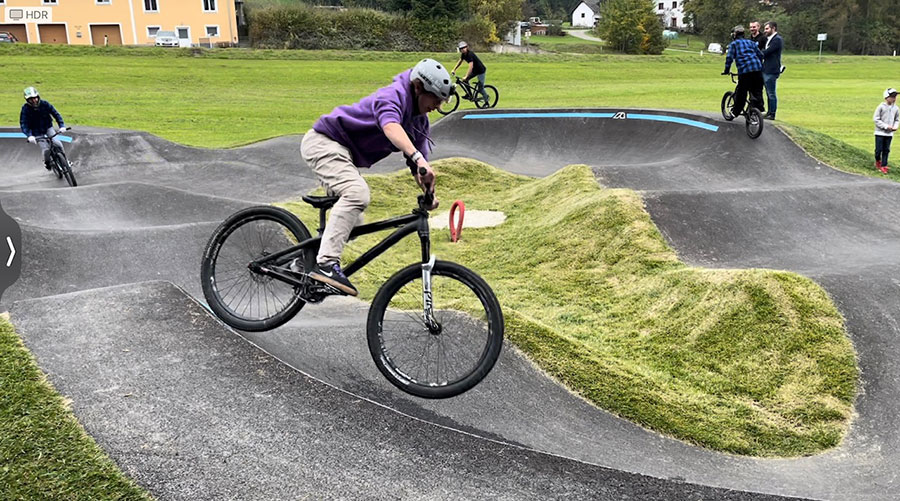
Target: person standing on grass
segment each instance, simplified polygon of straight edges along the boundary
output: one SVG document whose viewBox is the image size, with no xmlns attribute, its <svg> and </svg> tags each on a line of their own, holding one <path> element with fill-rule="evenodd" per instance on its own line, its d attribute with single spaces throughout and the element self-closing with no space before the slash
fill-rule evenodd
<svg viewBox="0 0 900 501">
<path fill-rule="evenodd" d="M 749 31 L 750 35 L 749 39 L 757 44 L 762 51 L 765 47 L 766 37 L 760 30 L 760 24 L 757 20 L 749 23 Z"/>
<path fill-rule="evenodd" d="M 783 39 L 777 32 L 777 23 L 774 21 L 770 21 L 765 24 L 764 30 L 766 38 L 765 45 L 762 49 L 763 55 L 763 80 L 767 96 L 768 113 L 763 118 L 771 120 L 775 120 L 777 106 L 776 83 L 782 71 L 781 56 L 783 48 Z"/>
<path fill-rule="evenodd" d="M 876 109 L 874 114 L 875 132 L 875 167 L 884 174 L 888 174 L 888 157 L 894 132 L 898 130 L 898 125 L 900 125 L 900 112 L 896 103 L 897 90 L 893 88 L 888 88 L 883 93 L 884 101 Z"/>
<path fill-rule="evenodd" d="M 723 75 L 729 75 L 732 62 L 734 60 L 738 74 L 738 83 L 735 90 L 732 112 L 734 117 L 741 115 L 749 92 L 751 106 L 763 111 L 762 93 L 763 81 L 761 72 L 762 68 L 762 54 L 757 44 L 744 38 L 745 34 L 744 27 L 739 25 L 732 28 L 732 41 L 728 47 Z"/>
<path fill-rule="evenodd" d="M 457 45 L 460 52 L 460 59 L 451 72 L 454 76 L 456 71 L 464 61 L 468 63 L 468 69 L 466 75 L 463 80 L 467 82 L 473 77 L 477 77 L 479 82 L 478 89 L 482 94 L 485 103 L 489 103 L 490 99 L 485 89 L 485 80 L 486 68 L 478 56 L 469 49 L 467 42 L 462 41 Z"/>
<path fill-rule="evenodd" d="M 341 270 L 340 261 L 343 249 L 353 228 L 362 222 L 362 214 L 370 202 L 370 189 L 358 170 L 370 166 L 394 152 L 400 151 L 414 164 L 413 175 L 424 192 L 434 192 L 435 175 L 428 160 L 430 124 L 428 114 L 449 98 L 454 86 L 446 69 L 434 59 L 423 59 L 412 68 L 395 76 L 392 84 L 381 88 L 354 104 L 340 106 L 317 120 L 301 141 L 301 156 L 329 195 L 340 197 L 333 207 L 323 233 L 315 267 L 308 274 L 309 278 L 328 285 L 347 295 L 356 296 L 358 292 Z M 296 259 L 290 268 L 295 272 L 300 272 Z M 437 207 L 438 202 L 436 197 L 431 210 Z"/>
</svg>

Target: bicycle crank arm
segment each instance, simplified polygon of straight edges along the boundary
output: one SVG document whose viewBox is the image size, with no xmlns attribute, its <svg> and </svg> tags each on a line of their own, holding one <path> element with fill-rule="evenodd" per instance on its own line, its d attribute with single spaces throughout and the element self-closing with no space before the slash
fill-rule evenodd
<svg viewBox="0 0 900 501">
<path fill-rule="evenodd" d="M 255 263 L 251 263 L 248 267 L 252 272 L 275 278 L 281 281 L 297 287 L 303 288 L 305 285 L 302 278 L 285 272 L 275 268 L 266 267 L 266 266 L 255 265 Z"/>
</svg>

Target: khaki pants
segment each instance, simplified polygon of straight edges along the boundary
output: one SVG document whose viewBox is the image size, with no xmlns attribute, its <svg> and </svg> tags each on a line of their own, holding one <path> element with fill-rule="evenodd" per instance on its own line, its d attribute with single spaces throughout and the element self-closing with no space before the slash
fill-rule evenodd
<svg viewBox="0 0 900 501">
<path fill-rule="evenodd" d="M 304 136 L 301 143 L 301 156 L 308 166 L 312 169 L 321 185 L 325 188 L 328 195 L 336 195 L 341 197 L 332 208 L 323 234 L 320 248 L 316 262 L 320 264 L 333 261 L 340 262 L 341 254 L 353 228 L 363 222 L 363 212 L 370 203 L 370 190 L 353 162 L 350 150 L 326 136 L 311 129 Z"/>
</svg>

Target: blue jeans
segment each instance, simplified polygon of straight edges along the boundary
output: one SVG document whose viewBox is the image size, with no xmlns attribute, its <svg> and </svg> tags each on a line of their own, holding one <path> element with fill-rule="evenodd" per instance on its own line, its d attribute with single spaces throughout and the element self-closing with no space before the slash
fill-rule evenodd
<svg viewBox="0 0 900 501">
<path fill-rule="evenodd" d="M 780 74 L 768 74 L 764 73 L 763 75 L 764 85 L 767 96 L 767 104 L 768 114 L 774 117 L 776 113 L 777 107 L 776 82 Z"/>
<path fill-rule="evenodd" d="M 490 99 L 484 87 L 485 83 L 485 73 L 477 75 L 478 81 L 479 82 L 478 87 L 483 97 L 485 102 L 489 102 Z"/>
<path fill-rule="evenodd" d="M 38 140 L 37 143 L 41 150 L 45 163 L 50 163 L 51 159 L 51 149 L 50 142 L 43 140 Z M 59 149 L 65 151 L 62 143 L 57 137 L 53 137 L 51 140 Z M 48 136 L 56 134 L 56 132 L 52 127 L 44 133 Z"/>
<path fill-rule="evenodd" d="M 890 147 L 892 140 L 892 136 L 887 136 L 875 135 L 875 160 L 880 161 L 882 166 L 888 166 L 888 156 L 890 152 Z"/>
</svg>

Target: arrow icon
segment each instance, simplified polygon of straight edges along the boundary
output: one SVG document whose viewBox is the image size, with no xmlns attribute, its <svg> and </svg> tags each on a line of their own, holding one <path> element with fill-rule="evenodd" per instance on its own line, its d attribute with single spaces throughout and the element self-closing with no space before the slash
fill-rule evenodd
<svg viewBox="0 0 900 501">
<path fill-rule="evenodd" d="M 6 238 L 8 245 L 10 249 L 10 254 L 6 264 L 7 267 L 10 267 L 13 261 L 13 259 L 16 253 L 16 251 L 11 238 L 12 237 L 8 236 Z"/>
</svg>

